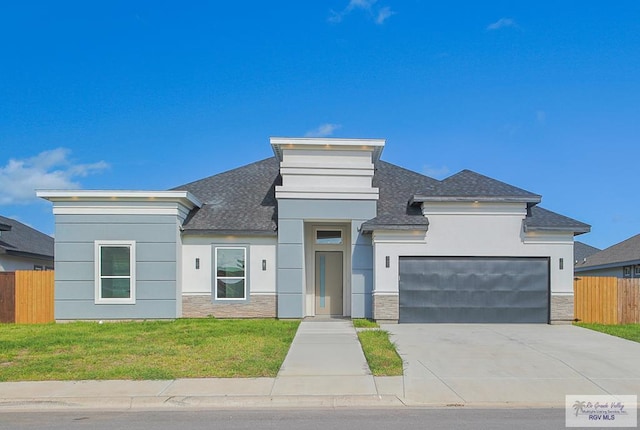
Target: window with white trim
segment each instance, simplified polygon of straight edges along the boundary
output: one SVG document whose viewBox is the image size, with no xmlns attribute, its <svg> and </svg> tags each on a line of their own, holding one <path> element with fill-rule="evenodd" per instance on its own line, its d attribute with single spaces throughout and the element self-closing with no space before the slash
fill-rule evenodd
<svg viewBox="0 0 640 430">
<path fill-rule="evenodd" d="M 214 284 L 216 300 L 242 300 L 246 299 L 246 289 L 247 285 L 246 268 L 246 247 L 216 247 L 214 260 L 215 264 L 215 280 Z"/>
<path fill-rule="evenodd" d="M 135 303 L 135 241 L 95 241 L 95 303 L 111 303 L 130 304 Z"/>
</svg>

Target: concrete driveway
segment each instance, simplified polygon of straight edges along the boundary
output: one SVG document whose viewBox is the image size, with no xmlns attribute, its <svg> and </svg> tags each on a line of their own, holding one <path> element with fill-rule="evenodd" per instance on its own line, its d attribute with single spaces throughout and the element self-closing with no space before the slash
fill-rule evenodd
<svg viewBox="0 0 640 430">
<path fill-rule="evenodd" d="M 640 344 L 570 325 L 403 324 L 382 326 L 390 335 L 405 363 L 404 382 L 404 395 L 406 403 L 463 404 L 508 404 L 564 406 L 566 394 L 601 394 L 640 395 Z"/>
</svg>

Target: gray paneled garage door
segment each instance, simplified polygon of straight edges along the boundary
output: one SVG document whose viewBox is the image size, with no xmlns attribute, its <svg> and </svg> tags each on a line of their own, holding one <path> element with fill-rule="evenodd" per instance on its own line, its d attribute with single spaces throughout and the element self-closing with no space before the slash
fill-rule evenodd
<svg viewBox="0 0 640 430">
<path fill-rule="evenodd" d="M 399 268 L 400 272 L 399 295 L 399 321 L 407 323 L 420 322 L 443 323 L 547 323 L 549 319 L 549 260 L 545 258 L 495 258 L 473 257 L 400 257 Z"/>
</svg>

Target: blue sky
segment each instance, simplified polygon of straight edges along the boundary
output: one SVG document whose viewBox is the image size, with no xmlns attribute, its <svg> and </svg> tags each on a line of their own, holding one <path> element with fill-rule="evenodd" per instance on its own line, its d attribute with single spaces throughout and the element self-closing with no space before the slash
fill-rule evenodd
<svg viewBox="0 0 640 430">
<path fill-rule="evenodd" d="M 638 184 L 640 120 L 640 1 L 597 2 L 565 1 L 512 2 L 352 0 L 257 2 L 80 1 L 34 2 L 3 2 L 0 10 L 0 214 L 17 219 L 50 234 L 54 232 L 50 203 L 34 198 L 35 188 L 132 189 L 163 190 L 271 156 L 269 136 L 375 137 L 388 139 L 382 159 L 440 179 L 466 168 L 542 195 L 542 206 L 592 225 L 592 232 L 577 238 L 602 249 L 640 232 L 640 200 L 636 195 Z"/>
</svg>

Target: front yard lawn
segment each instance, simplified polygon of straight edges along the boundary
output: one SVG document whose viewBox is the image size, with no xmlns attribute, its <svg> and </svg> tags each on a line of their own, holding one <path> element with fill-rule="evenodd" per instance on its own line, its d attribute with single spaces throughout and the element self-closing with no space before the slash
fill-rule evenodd
<svg viewBox="0 0 640 430">
<path fill-rule="evenodd" d="M 25 325 L 0 324 L 0 381 L 73 380 L 130 379 L 136 380 L 211 377 L 274 377 L 279 370 L 297 330 L 299 321 L 256 320 L 180 319 L 175 321 L 122 322 L 99 324 L 95 322 L 77 322 L 61 324 L 47 324 Z"/>
<path fill-rule="evenodd" d="M 601 332 L 637 342 L 640 342 L 640 324 L 607 325 L 603 324 L 591 323 L 576 323 L 578 326 Z"/>
<path fill-rule="evenodd" d="M 363 351 L 372 373 L 376 376 L 399 376 L 403 374 L 403 363 L 394 346 L 390 341 L 388 332 L 377 329 L 371 329 L 358 331 L 358 335 Z"/>
</svg>

